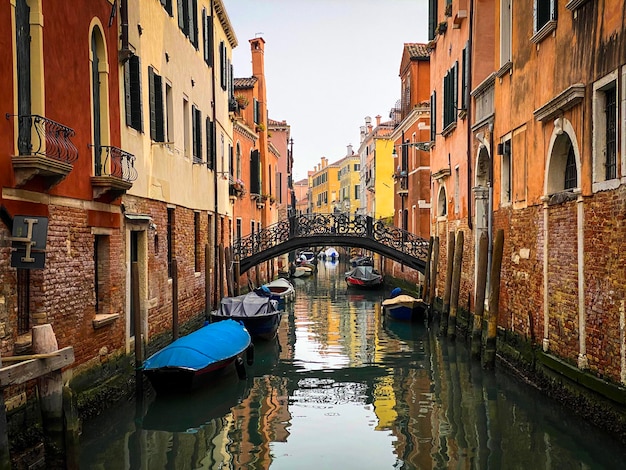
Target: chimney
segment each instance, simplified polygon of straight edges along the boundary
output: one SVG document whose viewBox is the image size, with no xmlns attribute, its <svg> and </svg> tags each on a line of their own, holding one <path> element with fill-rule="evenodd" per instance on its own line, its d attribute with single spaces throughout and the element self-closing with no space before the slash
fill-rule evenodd
<svg viewBox="0 0 626 470">
<path fill-rule="evenodd" d="M 377 127 L 380 126 L 381 115 L 377 115 L 376 118 L 376 125 Z"/>
<path fill-rule="evenodd" d="M 352 144 L 349 144 L 347 147 L 347 155 L 350 156 L 354 154 Z"/>
<path fill-rule="evenodd" d="M 322 157 L 321 160 L 321 169 L 322 169 L 327 167 L 327 159 L 326 157 Z"/>
</svg>

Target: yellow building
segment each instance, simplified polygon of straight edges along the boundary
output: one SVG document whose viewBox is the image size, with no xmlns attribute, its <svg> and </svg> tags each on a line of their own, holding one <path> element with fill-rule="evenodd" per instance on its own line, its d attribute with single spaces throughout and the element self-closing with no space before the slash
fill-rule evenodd
<svg viewBox="0 0 626 470">
<path fill-rule="evenodd" d="M 338 210 L 345 212 L 354 212 L 359 208 L 360 202 L 360 159 L 359 155 L 354 153 L 351 145 L 349 145 L 347 155 L 340 163 L 339 177 L 340 183 L 339 198 L 337 206 Z"/>
<path fill-rule="evenodd" d="M 327 157 L 322 157 L 320 164 L 316 165 L 314 171 L 309 176 L 311 191 L 312 213 L 329 213 L 333 212 L 339 199 L 339 192 L 340 188 L 339 173 L 340 166 L 337 162 L 329 165 Z"/>
<path fill-rule="evenodd" d="M 376 116 L 376 127 L 372 127 L 370 117 L 366 118 L 366 125 L 361 128 L 361 143 L 359 151 L 361 170 L 361 197 L 359 213 L 367 215 L 377 219 L 383 218 L 392 220 L 394 213 L 394 185 L 393 176 L 394 170 L 393 141 L 389 138 L 394 125 L 390 122 L 380 124 L 380 116 Z"/>
</svg>

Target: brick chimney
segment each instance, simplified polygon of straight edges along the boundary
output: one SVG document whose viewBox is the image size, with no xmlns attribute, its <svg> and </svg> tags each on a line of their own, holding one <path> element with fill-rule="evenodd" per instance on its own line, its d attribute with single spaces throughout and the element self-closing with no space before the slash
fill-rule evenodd
<svg viewBox="0 0 626 470">
<path fill-rule="evenodd" d="M 380 126 L 381 116 L 382 115 L 378 115 L 375 117 L 376 121 L 376 125 L 377 127 Z"/>
</svg>

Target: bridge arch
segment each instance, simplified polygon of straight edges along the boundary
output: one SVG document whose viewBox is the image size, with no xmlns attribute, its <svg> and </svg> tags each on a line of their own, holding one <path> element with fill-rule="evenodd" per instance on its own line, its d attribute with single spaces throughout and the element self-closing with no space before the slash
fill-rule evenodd
<svg viewBox="0 0 626 470">
<path fill-rule="evenodd" d="M 234 248 L 234 260 L 239 263 L 240 275 L 254 266 L 283 254 L 302 248 L 332 246 L 341 246 L 363 248 L 377 253 L 424 273 L 429 247 L 429 241 L 409 232 L 368 216 L 338 212 L 330 214 L 307 214 L 291 217 L 266 228 L 259 232 L 235 241 Z"/>
</svg>

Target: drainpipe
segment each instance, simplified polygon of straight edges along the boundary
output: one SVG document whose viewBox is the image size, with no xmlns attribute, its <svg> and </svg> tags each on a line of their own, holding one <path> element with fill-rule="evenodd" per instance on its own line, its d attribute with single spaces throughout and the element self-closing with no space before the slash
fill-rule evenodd
<svg viewBox="0 0 626 470">
<path fill-rule="evenodd" d="M 211 66 L 212 88 L 212 113 L 214 132 L 212 132 L 212 150 L 215 155 L 213 173 L 214 171 L 214 210 L 215 214 L 214 227 L 214 244 L 213 251 L 218 246 L 219 226 L 218 180 L 217 163 L 217 151 L 216 147 L 217 141 L 216 135 L 217 130 L 216 119 L 216 84 L 215 63 L 214 50 L 211 56 L 213 58 Z M 214 259 L 214 297 L 218 295 L 219 262 L 219 258 L 214 251 L 213 259 Z M 214 13 L 215 15 L 213 1 L 211 1 L 210 12 L 211 21 L 215 22 Z M 213 37 L 211 43 L 214 44 L 215 42 Z"/>
<path fill-rule="evenodd" d="M 472 61 L 473 14 L 473 0 L 470 0 L 469 5 L 469 28 L 468 49 L 466 65 L 466 69 L 467 95 L 465 96 L 465 100 L 467 108 L 467 189 L 468 211 L 468 227 L 471 231 L 473 227 L 472 214 L 473 201 L 472 186 L 472 151 L 471 104 L 471 99 L 469 95 L 469 91 L 471 88 L 472 66 L 471 68 Z M 465 89 L 463 92 L 466 93 Z"/>
</svg>

